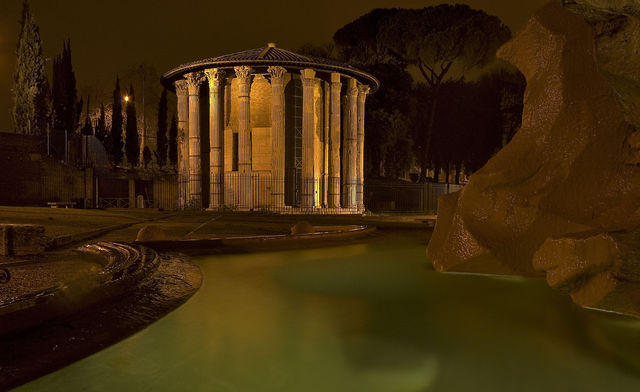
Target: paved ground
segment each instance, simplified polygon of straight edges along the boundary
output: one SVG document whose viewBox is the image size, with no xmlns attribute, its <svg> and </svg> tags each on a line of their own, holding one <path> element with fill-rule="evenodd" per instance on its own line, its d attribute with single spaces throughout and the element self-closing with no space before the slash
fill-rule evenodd
<svg viewBox="0 0 640 392">
<path fill-rule="evenodd" d="M 44 225 L 46 231 L 46 235 L 50 237 L 72 234 L 77 234 L 113 225 L 133 223 L 154 217 L 158 217 L 164 214 L 168 214 L 149 209 L 131 210 L 126 209 L 100 210 L 32 207 L 10 207 L 0 206 L 0 223 L 23 223 Z"/>
</svg>

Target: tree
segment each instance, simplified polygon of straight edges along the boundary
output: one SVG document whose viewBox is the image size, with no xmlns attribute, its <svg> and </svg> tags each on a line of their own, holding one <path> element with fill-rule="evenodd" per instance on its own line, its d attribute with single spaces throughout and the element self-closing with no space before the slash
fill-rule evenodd
<svg viewBox="0 0 640 392">
<path fill-rule="evenodd" d="M 45 60 L 42 53 L 42 43 L 39 33 L 39 29 L 30 11 L 29 3 L 25 0 L 23 3 L 22 18 L 20 22 L 20 29 L 16 51 L 16 67 L 13 79 L 13 101 L 12 116 L 15 132 L 23 134 L 38 134 L 43 135 L 46 131 L 48 123 L 49 109 L 48 83 L 44 71 Z"/>
<path fill-rule="evenodd" d="M 158 106 L 158 120 L 156 142 L 156 159 L 160 167 L 165 167 L 167 160 L 167 125 L 167 92 L 165 88 L 161 95 Z"/>
<path fill-rule="evenodd" d="M 82 106 L 82 101 L 77 101 L 77 92 L 75 74 L 73 70 L 70 39 L 63 43 L 63 49 L 61 53 L 55 57 L 53 68 L 53 107 L 55 119 L 54 126 L 57 130 L 65 130 L 71 133 L 75 131 L 79 125 Z"/>
<path fill-rule="evenodd" d="M 379 135 L 380 139 L 376 144 L 376 148 L 371 150 L 368 159 L 377 166 L 375 172 L 380 173 L 380 169 L 383 169 L 385 177 L 395 179 L 402 177 L 406 170 L 410 167 L 412 159 L 411 151 L 412 145 L 410 134 L 410 121 L 408 117 L 397 109 L 389 113 L 380 107 L 365 118 L 367 131 L 373 130 L 375 135 Z"/>
<path fill-rule="evenodd" d="M 119 76 L 116 79 L 116 85 L 113 94 L 112 119 L 110 134 L 110 142 L 108 147 L 108 151 L 111 161 L 114 166 L 122 163 L 123 157 L 123 143 L 122 136 L 123 128 L 122 105 L 122 99 L 119 80 Z"/>
<path fill-rule="evenodd" d="M 106 146 L 105 143 L 107 138 L 106 117 L 105 111 L 104 104 L 101 104 L 99 117 L 95 129 L 95 134 L 96 138 Z"/>
<path fill-rule="evenodd" d="M 368 64 L 388 63 L 404 67 L 416 66 L 430 90 L 428 104 L 418 112 L 427 114 L 421 133 L 413 135 L 417 150 L 422 154 L 417 156 L 421 167 L 421 176 L 423 180 L 430 161 L 429 153 L 435 117 L 438 106 L 440 87 L 454 73 L 461 78 L 471 69 L 483 67 L 495 58 L 496 50 L 511 37 L 511 32 L 497 17 L 488 15 L 482 11 L 472 9 L 466 5 L 449 5 L 445 4 L 421 9 L 376 9 L 338 30 L 334 36 L 334 40 L 342 57 L 347 61 Z"/>
<path fill-rule="evenodd" d="M 143 150 L 143 162 L 144 168 L 147 168 L 150 163 L 151 163 L 152 159 L 152 155 L 151 151 L 148 146 L 145 146 Z"/>
<path fill-rule="evenodd" d="M 324 58 L 335 58 L 335 48 L 334 44 L 316 45 L 312 43 L 305 43 L 295 50 L 295 52 L 300 54 L 317 57 Z"/>
<path fill-rule="evenodd" d="M 132 85 L 131 84 L 128 95 L 129 98 L 126 104 L 126 114 L 125 147 L 125 152 L 127 161 L 130 167 L 138 166 L 140 157 L 140 142 L 139 138 L 135 104 L 135 93 Z"/>
<path fill-rule="evenodd" d="M 169 161 L 172 166 L 177 166 L 178 156 L 177 133 L 178 135 L 177 122 L 175 116 L 173 116 L 171 121 L 171 125 L 169 133 L 169 138 L 168 153 Z"/>
<path fill-rule="evenodd" d="M 95 133 L 94 132 L 90 117 L 87 115 L 86 119 L 81 131 L 82 135 L 92 135 Z"/>
<path fill-rule="evenodd" d="M 64 144 L 80 125 L 80 119 L 83 103 L 77 100 L 77 94 L 75 74 L 73 70 L 70 39 L 63 43 L 63 49 L 61 53 L 54 58 L 53 69 L 52 103 L 53 117 L 53 140 L 54 152 L 57 156 L 61 156 L 65 150 Z"/>
</svg>

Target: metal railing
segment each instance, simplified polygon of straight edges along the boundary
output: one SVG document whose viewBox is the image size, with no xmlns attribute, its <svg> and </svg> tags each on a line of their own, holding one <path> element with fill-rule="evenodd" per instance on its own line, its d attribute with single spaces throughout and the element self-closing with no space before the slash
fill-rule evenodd
<svg viewBox="0 0 640 392">
<path fill-rule="evenodd" d="M 349 207 L 343 199 L 342 206 L 329 207 L 329 198 L 328 179 L 317 178 L 307 179 L 302 179 L 300 175 L 285 176 L 285 178 L 273 178 L 269 172 L 256 172 L 248 174 L 242 174 L 238 172 L 227 172 L 220 176 L 218 181 L 214 178 L 209 181 L 209 189 L 203 189 L 201 194 L 188 193 L 194 189 L 202 188 L 189 186 L 188 176 L 179 176 L 178 185 L 175 189 L 180 199 L 179 205 L 184 209 L 195 209 L 212 207 L 224 209 L 244 211 L 258 211 L 284 213 L 307 213 L 338 214 L 359 212 L 355 198 L 355 185 L 352 193 L 353 199 Z M 220 205 L 210 202 L 220 200 Z M 344 187 L 340 187 L 342 193 Z"/>
<path fill-rule="evenodd" d="M 391 212 L 422 213 L 433 214 L 437 213 L 438 199 L 440 195 L 451 193 L 462 189 L 463 185 L 432 183 L 365 183 L 364 191 L 365 203 L 367 209 L 375 212 Z"/>
<path fill-rule="evenodd" d="M 99 198 L 98 201 L 98 207 L 101 208 L 129 208 L 130 204 L 128 198 Z"/>
</svg>

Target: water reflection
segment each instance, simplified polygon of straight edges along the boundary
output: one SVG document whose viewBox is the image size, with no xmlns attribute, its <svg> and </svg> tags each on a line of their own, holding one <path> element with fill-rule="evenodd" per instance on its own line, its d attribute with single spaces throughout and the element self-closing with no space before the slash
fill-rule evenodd
<svg viewBox="0 0 640 392">
<path fill-rule="evenodd" d="M 640 329 L 637 321 L 579 309 L 562 293 L 548 289 L 543 280 L 499 279 L 483 276 L 443 275 L 429 269 L 424 258 L 424 243 L 416 238 L 385 238 L 374 243 L 328 249 L 202 258 L 198 260 L 205 274 L 204 286 L 188 303 L 145 330 L 120 343 L 60 371 L 25 386 L 20 390 L 155 391 L 173 390 L 206 391 L 538 391 L 542 390 L 637 391 L 640 386 Z"/>
</svg>

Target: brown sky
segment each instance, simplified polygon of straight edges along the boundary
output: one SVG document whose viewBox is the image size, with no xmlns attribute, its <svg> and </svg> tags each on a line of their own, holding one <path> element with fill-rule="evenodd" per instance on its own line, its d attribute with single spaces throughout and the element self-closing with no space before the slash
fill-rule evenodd
<svg viewBox="0 0 640 392">
<path fill-rule="evenodd" d="M 72 42 L 74 68 L 80 89 L 89 85 L 110 86 L 117 72 L 142 62 L 153 64 L 161 73 L 180 63 L 261 46 L 268 42 L 276 42 L 283 48 L 294 48 L 306 42 L 320 43 L 329 42 L 337 29 L 374 8 L 418 8 L 441 3 L 465 3 L 499 17 L 515 32 L 535 9 L 550 0 L 477 0 L 455 1 L 431 0 L 316 0 L 224 1 L 216 0 L 31 0 L 32 10 L 40 27 L 46 56 L 50 58 L 59 52 L 64 38 L 69 37 Z M 22 0 L 0 0 L 0 132 L 11 129 L 9 113 L 11 104 L 10 91 L 18 24 Z"/>
</svg>

